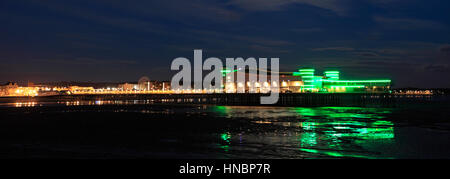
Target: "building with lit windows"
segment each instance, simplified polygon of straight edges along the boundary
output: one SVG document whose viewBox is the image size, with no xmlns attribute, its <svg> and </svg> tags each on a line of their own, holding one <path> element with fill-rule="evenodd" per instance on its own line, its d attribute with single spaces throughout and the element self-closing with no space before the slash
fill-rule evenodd
<svg viewBox="0 0 450 179">
<path fill-rule="evenodd" d="M 245 93 L 262 93 L 269 92 L 271 85 L 279 85 L 281 93 L 379 93 L 390 92 L 391 86 L 391 79 L 371 80 L 344 80 L 340 78 L 340 71 L 332 70 L 325 71 L 322 76 L 317 76 L 314 68 L 303 68 L 295 72 L 279 72 L 279 84 L 271 81 L 270 76 L 270 70 L 263 74 L 267 74 L 262 76 L 259 73 L 260 69 L 254 73 L 249 73 L 248 70 L 223 70 L 224 81 L 224 93 L 237 93 L 237 87 L 245 86 Z M 237 79 L 237 75 L 245 75 L 245 82 L 241 84 L 240 83 L 236 84 Z M 267 79 L 267 82 L 259 82 L 259 78 Z M 231 79 L 228 73 L 233 73 L 234 79 Z"/>
<path fill-rule="evenodd" d="M 370 93 L 389 92 L 391 88 L 391 79 L 371 80 L 344 80 L 340 79 L 340 71 L 332 70 L 334 71 L 325 71 L 323 76 L 315 76 L 315 69 L 309 68 L 301 68 L 298 72 L 294 72 L 293 75 L 301 77 L 304 84 L 301 88 L 299 92 L 313 92 L 336 93 Z"/>
<path fill-rule="evenodd" d="M 286 92 L 290 90 L 295 90 L 294 87 L 295 85 L 299 89 L 302 84 L 299 77 L 295 77 L 288 73 L 286 75 L 279 73 L 280 83 L 279 85 L 276 81 L 271 81 L 271 71 L 269 70 L 258 69 L 254 72 L 249 72 L 249 70 L 237 69 L 232 71 L 225 69 L 222 71 L 223 75 L 223 92 L 228 93 L 238 93 L 237 89 L 240 88 L 245 90 L 240 93 L 266 93 L 270 92 L 271 88 L 276 86 L 280 87 L 281 91 Z M 241 75 L 245 77 L 244 82 L 240 82 L 236 83 L 237 79 L 236 78 Z M 230 73 L 233 73 L 233 75 L 226 75 Z M 260 79 L 266 79 L 261 81 Z"/>
</svg>

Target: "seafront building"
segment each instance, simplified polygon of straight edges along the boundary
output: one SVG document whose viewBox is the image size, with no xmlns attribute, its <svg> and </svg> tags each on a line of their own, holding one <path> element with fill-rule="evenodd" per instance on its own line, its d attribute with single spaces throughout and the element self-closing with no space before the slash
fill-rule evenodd
<svg viewBox="0 0 450 179">
<path fill-rule="evenodd" d="M 380 93 L 389 92 L 391 89 L 391 79 L 371 80 L 354 80 L 340 79 L 340 71 L 333 70 L 324 72 L 323 76 L 315 76 L 315 69 L 311 68 L 303 68 L 298 70 L 298 72 L 294 72 L 292 76 L 300 76 L 304 83 L 300 88 L 299 92 L 309 92 L 342 93 Z"/>
<path fill-rule="evenodd" d="M 223 74 L 223 85 L 221 89 L 211 91 L 211 89 L 197 90 L 172 90 L 170 81 L 151 81 L 146 77 L 142 77 L 138 82 L 118 84 L 119 85 L 99 88 L 95 88 L 90 86 L 59 86 L 37 85 L 30 83 L 26 87 L 22 87 L 15 83 L 10 82 L 4 85 L 0 85 L 0 96 L 41 96 L 73 94 L 123 94 L 172 93 L 268 93 L 274 87 L 279 88 L 280 93 L 391 93 L 391 79 L 363 80 L 359 80 L 341 79 L 340 71 L 334 70 L 330 70 L 324 71 L 323 75 L 316 75 L 315 69 L 311 68 L 302 68 L 295 72 L 279 72 L 279 82 L 271 81 L 271 71 L 259 69 L 250 73 L 248 69 L 244 70 L 239 69 L 233 70 L 229 70 L 225 68 L 222 72 Z M 244 76 L 244 82 L 236 83 L 238 76 Z"/>
<path fill-rule="evenodd" d="M 303 68 L 295 72 L 279 72 L 279 84 L 273 82 L 270 78 L 270 71 L 266 71 L 263 73 L 256 72 L 250 73 L 248 71 L 240 70 L 235 70 L 231 71 L 226 69 L 223 71 L 224 75 L 224 84 L 225 82 L 224 91 L 226 93 L 237 93 L 237 87 L 243 87 L 245 84 L 245 92 L 250 93 L 254 92 L 259 93 L 264 93 L 269 92 L 272 85 L 279 85 L 280 90 L 281 93 L 386 93 L 391 91 L 391 79 L 369 80 L 349 80 L 340 78 L 340 71 L 334 70 L 326 70 L 322 76 L 316 75 L 314 68 Z M 241 75 L 245 76 L 245 82 L 241 84 L 239 83 L 235 83 L 237 75 Z M 267 82 L 260 83 L 258 80 L 248 80 L 251 79 L 258 79 L 260 78 L 267 79 Z M 225 74 L 233 73 L 233 75 L 227 75 Z M 230 76 L 235 77 L 231 80 Z"/>
<path fill-rule="evenodd" d="M 38 87 L 30 86 L 26 86 L 24 87 L 20 86 L 16 83 L 12 82 L 9 82 L 3 85 L 0 85 L 0 96 L 37 96 Z"/>
</svg>

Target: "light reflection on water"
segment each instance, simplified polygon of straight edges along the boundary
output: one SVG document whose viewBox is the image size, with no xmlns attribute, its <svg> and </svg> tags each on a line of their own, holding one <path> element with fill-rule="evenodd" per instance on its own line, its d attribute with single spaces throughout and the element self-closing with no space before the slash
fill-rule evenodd
<svg viewBox="0 0 450 179">
<path fill-rule="evenodd" d="M 154 113 L 169 115 L 176 113 L 182 113 L 187 116 L 206 115 L 212 118 L 227 118 L 231 120 L 247 120 L 254 124 L 250 129 L 244 126 L 242 130 L 237 129 L 233 130 L 224 129 L 223 133 L 215 134 L 220 142 L 215 144 L 223 156 L 239 158 L 264 158 L 268 157 L 279 158 L 314 158 L 343 157 L 366 158 L 393 158 L 384 151 L 393 147 L 395 142 L 395 128 L 393 122 L 387 118 L 394 110 L 390 108 L 339 107 L 272 107 L 250 106 L 206 106 L 201 106 L 179 109 L 172 108 L 168 106 L 162 109 L 114 109 L 114 112 L 136 112 L 149 114 Z M 21 107 L 58 106 L 90 106 L 113 105 L 132 105 L 136 104 L 143 105 L 152 104 L 152 100 L 113 100 L 107 101 L 98 100 L 94 101 L 73 101 L 43 102 L 21 102 L 10 104 L 1 104 L 5 106 Z M 275 130 L 266 130 L 270 128 Z M 206 120 L 205 125 L 208 125 Z"/>
<path fill-rule="evenodd" d="M 36 106 L 36 102 L 17 102 L 13 104 L 15 105 L 13 106 L 18 107 L 32 107 Z"/>
<path fill-rule="evenodd" d="M 232 137 L 227 137 L 226 147 L 227 151 L 232 150 L 235 140 L 242 141 L 242 136 L 247 143 L 255 143 L 262 142 L 268 145 L 276 145 L 281 144 L 287 150 L 297 150 L 314 155 L 289 156 L 292 157 L 303 157 L 307 158 L 326 157 L 343 157 L 366 158 L 390 158 L 393 156 L 383 155 L 382 152 L 374 150 L 380 146 L 388 147 L 395 142 L 394 126 L 392 122 L 386 119 L 386 115 L 391 113 L 393 109 L 383 108 L 336 107 L 295 107 L 291 108 L 283 107 L 241 107 L 217 106 L 212 109 L 220 116 L 231 118 L 239 118 L 248 119 L 257 124 L 282 126 L 286 128 L 275 133 L 265 133 L 257 135 L 242 135 L 242 133 L 237 134 L 239 139 Z M 261 140 L 261 137 L 271 138 L 273 140 Z M 231 136 L 228 132 L 222 135 Z"/>
<path fill-rule="evenodd" d="M 134 105 L 141 104 L 139 105 L 148 104 L 154 104 L 154 100 L 71 100 L 67 101 L 63 100 L 64 101 L 24 101 L 9 103 L 0 103 L 1 108 L 2 107 L 25 107 L 46 106 L 85 106 L 98 105 L 96 106 L 103 105 Z"/>
</svg>

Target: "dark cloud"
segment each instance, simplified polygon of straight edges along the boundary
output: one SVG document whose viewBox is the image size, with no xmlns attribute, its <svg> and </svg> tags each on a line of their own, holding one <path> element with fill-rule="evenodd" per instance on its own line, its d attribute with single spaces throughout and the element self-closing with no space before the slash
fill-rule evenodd
<svg viewBox="0 0 450 179">
<path fill-rule="evenodd" d="M 354 51 L 355 49 L 351 47 L 326 47 L 324 48 L 318 48 L 310 49 L 313 51 Z"/>
<path fill-rule="evenodd" d="M 447 44 L 442 46 L 439 48 L 439 51 L 445 53 L 449 53 L 450 51 L 450 45 Z"/>
<path fill-rule="evenodd" d="M 397 69 L 402 68 L 411 70 L 420 64 L 412 62 L 396 61 L 389 61 L 385 60 L 383 61 L 362 61 L 357 63 L 364 66 L 365 66 L 369 68 L 393 68 Z"/>
<path fill-rule="evenodd" d="M 256 51 L 264 52 L 269 53 L 286 53 L 290 52 L 289 50 L 285 50 L 278 48 L 266 46 L 260 45 L 250 45 L 250 48 Z"/>
<path fill-rule="evenodd" d="M 281 10 L 285 7 L 296 4 L 313 6 L 319 8 L 331 11 L 337 14 L 342 15 L 346 15 L 349 7 L 347 0 L 319 0 L 321 1 L 315 0 L 231 0 L 230 3 L 231 4 L 247 10 L 256 11 L 277 11 Z"/>
<path fill-rule="evenodd" d="M 442 29 L 446 28 L 446 25 L 442 23 L 430 20 L 417 19 L 411 18 L 397 18 L 378 16 L 374 16 L 374 21 L 378 23 L 382 28 L 390 29 L 405 30 L 411 30 L 432 29 Z"/>
<path fill-rule="evenodd" d="M 68 59 L 43 59 L 33 60 L 41 63 L 54 63 L 58 64 L 75 65 L 133 65 L 138 64 L 138 62 L 133 60 L 115 60 L 111 59 L 105 60 L 98 59 L 85 57 L 76 57 L 78 58 Z"/>
<path fill-rule="evenodd" d="M 379 55 L 379 54 L 372 52 L 355 52 L 354 54 L 358 55 L 356 56 L 367 57 L 378 57 Z"/>
<path fill-rule="evenodd" d="M 450 65 L 446 64 L 429 64 L 431 65 L 427 65 L 423 68 L 427 71 L 434 72 L 450 72 Z"/>
<path fill-rule="evenodd" d="M 306 33 L 321 32 L 325 30 L 321 28 L 293 28 L 295 29 L 291 29 L 291 31 L 299 33 Z"/>
</svg>

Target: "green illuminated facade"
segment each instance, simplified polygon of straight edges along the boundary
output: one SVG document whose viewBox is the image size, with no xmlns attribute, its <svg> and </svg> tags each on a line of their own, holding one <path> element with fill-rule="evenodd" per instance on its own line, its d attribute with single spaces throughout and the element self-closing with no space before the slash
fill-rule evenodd
<svg viewBox="0 0 450 179">
<path fill-rule="evenodd" d="M 294 72 L 292 76 L 299 76 L 303 79 L 303 84 L 300 89 L 300 92 L 308 92 L 341 93 L 370 93 L 385 92 L 389 92 L 391 84 L 391 80 L 387 79 L 379 80 L 340 80 L 340 72 L 335 70 L 331 71 L 325 71 L 323 76 L 315 76 L 315 69 L 309 68 L 301 68 L 298 72 Z"/>
<path fill-rule="evenodd" d="M 329 79 L 335 80 L 339 80 L 339 73 L 341 72 L 337 71 L 325 71 L 324 73 L 325 77 L 327 77 Z"/>
<path fill-rule="evenodd" d="M 304 83 L 301 88 L 302 92 L 303 90 L 305 91 L 309 90 L 310 91 L 314 91 L 316 89 L 315 82 L 314 77 L 315 79 L 314 73 L 315 75 L 315 69 L 307 68 L 303 69 L 301 69 L 299 70 L 301 78 L 302 78 Z"/>
</svg>

